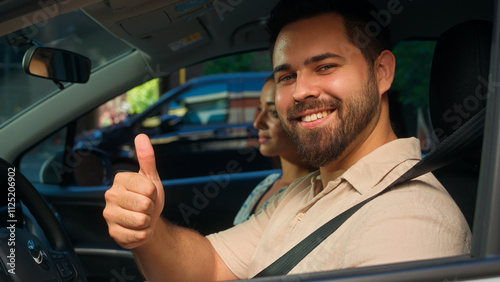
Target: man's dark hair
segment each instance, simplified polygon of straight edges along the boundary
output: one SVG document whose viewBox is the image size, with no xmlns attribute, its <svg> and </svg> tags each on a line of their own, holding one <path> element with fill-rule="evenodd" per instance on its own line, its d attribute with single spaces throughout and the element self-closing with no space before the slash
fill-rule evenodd
<svg viewBox="0 0 500 282">
<path fill-rule="evenodd" d="M 389 32 L 387 27 L 387 23 L 380 24 L 372 15 L 377 15 L 378 11 L 376 8 L 366 1 L 360 0 L 280 0 L 271 13 L 267 23 L 267 27 L 270 37 L 270 49 L 272 57 L 275 43 L 279 33 L 284 26 L 299 20 L 305 19 L 324 14 L 335 13 L 342 16 L 344 20 L 345 31 L 347 39 L 360 49 L 364 57 L 369 63 L 373 63 L 378 57 L 383 50 L 391 50 L 391 46 Z"/>
</svg>

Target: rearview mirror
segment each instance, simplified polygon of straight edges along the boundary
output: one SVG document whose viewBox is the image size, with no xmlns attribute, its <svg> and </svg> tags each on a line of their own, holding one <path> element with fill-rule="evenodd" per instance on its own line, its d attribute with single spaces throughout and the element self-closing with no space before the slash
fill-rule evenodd
<svg viewBox="0 0 500 282">
<path fill-rule="evenodd" d="M 60 82 L 87 83 L 90 75 L 91 65 L 90 60 L 86 57 L 70 51 L 52 48 L 35 46 L 27 50 L 22 61 L 24 71 L 29 74 L 39 77 L 50 79 L 57 83 Z"/>
</svg>

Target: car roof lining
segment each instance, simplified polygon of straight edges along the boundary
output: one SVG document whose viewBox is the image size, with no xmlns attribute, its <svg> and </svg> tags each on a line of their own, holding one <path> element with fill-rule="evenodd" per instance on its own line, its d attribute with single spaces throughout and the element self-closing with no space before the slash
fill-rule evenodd
<svg viewBox="0 0 500 282">
<path fill-rule="evenodd" d="M 110 8 L 111 3 L 100 2 L 87 7 L 83 10 L 108 30 L 143 52 L 146 61 L 153 76 L 161 76 L 186 66 L 224 55 L 253 50 L 266 49 L 268 45 L 265 21 L 267 15 L 277 1 L 255 0 L 251 1 L 239 1 L 237 5 L 226 9 L 213 6 L 214 1 L 197 1 L 202 3 L 184 12 L 177 11 L 177 7 L 193 1 L 164 1 L 152 0 L 139 4 L 134 0 L 128 0 L 128 4 L 116 9 Z M 445 0 L 431 2 L 435 9 L 428 10 L 430 0 L 413 1 L 379 0 L 371 0 L 385 15 L 389 14 L 391 33 L 394 44 L 402 40 L 419 38 L 434 39 L 453 25 L 473 19 L 492 20 L 493 0 L 481 6 L 472 1 Z M 198 33 L 200 35 L 194 43 L 174 51 L 169 46 L 177 41 L 185 40 Z M 455 13 L 447 12 L 449 7 L 467 12 Z M 390 11 L 398 11 L 392 15 Z M 141 19 L 151 19 L 146 21 Z"/>
<path fill-rule="evenodd" d="M 80 8 L 103 27 L 141 52 L 152 76 L 156 77 L 166 75 L 181 68 L 224 55 L 267 48 L 267 34 L 265 28 L 265 19 L 277 0 L 262 0 L 225 2 L 210 0 L 201 1 L 175 0 L 166 1 L 162 0 L 108 0 L 104 1 L 94 0 L 75 1 L 55 0 L 46 2 L 45 7 L 36 0 L 2 0 L 0 4 L 1 15 L 9 16 L 10 20 L 0 25 L 3 34 L 25 27 L 29 24 Z M 474 1 L 458 0 L 444 0 L 440 1 L 424 0 L 416 1 L 370 0 L 381 11 L 379 24 L 384 24 L 384 17 L 389 20 L 394 44 L 402 40 L 420 38 L 436 38 L 443 32 L 452 26 L 462 22 L 474 19 L 491 20 L 494 1 L 487 1 L 481 5 Z M 464 11 L 457 13 L 450 13 L 448 7 Z M 428 10 L 430 1 L 435 9 Z M 18 9 L 23 4 L 26 8 Z"/>
<path fill-rule="evenodd" d="M 106 3 L 102 2 L 86 7 L 84 11 L 108 30 L 126 41 L 134 47 L 142 52 L 153 76 L 162 76 L 186 66 L 231 53 L 236 53 L 267 48 L 267 35 L 265 29 L 265 19 L 268 13 L 277 1 L 255 0 L 251 2 L 245 1 L 230 9 L 224 10 L 212 5 L 212 1 L 197 1 L 203 4 L 186 11 L 179 11 L 179 6 L 191 1 L 172 2 L 158 1 L 149 1 L 139 6 L 115 10 L 110 9 Z M 151 24 L 142 19 L 152 19 L 157 24 Z M 262 2 L 256 5 L 256 1 Z M 141 24 L 141 28 L 136 27 Z M 204 52 L 199 52 L 201 48 Z"/>
</svg>

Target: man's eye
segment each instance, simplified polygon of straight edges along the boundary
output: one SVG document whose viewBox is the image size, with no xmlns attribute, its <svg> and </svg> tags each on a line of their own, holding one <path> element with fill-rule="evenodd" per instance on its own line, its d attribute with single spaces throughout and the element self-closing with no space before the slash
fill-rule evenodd
<svg viewBox="0 0 500 282">
<path fill-rule="evenodd" d="M 333 68 L 337 66 L 332 64 L 331 64 L 329 65 L 324 65 L 322 66 L 317 70 L 321 71 L 325 71 Z"/>
<path fill-rule="evenodd" d="M 278 82 L 285 82 L 293 79 L 294 77 L 295 79 L 295 75 L 289 74 L 287 75 L 285 75 L 279 78 Z"/>
</svg>

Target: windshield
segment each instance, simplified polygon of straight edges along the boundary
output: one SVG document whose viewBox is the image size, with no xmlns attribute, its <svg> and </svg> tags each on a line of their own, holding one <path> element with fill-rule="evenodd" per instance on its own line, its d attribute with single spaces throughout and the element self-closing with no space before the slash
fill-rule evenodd
<svg viewBox="0 0 500 282">
<path fill-rule="evenodd" d="M 58 86 L 52 81 L 28 75 L 22 70 L 22 59 L 26 50 L 34 44 L 63 49 L 75 52 L 87 56 L 91 61 L 93 71 L 116 58 L 131 51 L 131 47 L 113 36 L 109 36 L 108 32 L 101 27 L 80 11 L 75 11 L 22 29 L 13 33 L 0 37 L 0 127 L 4 126 L 9 120 L 43 99 L 59 91 Z"/>
</svg>

